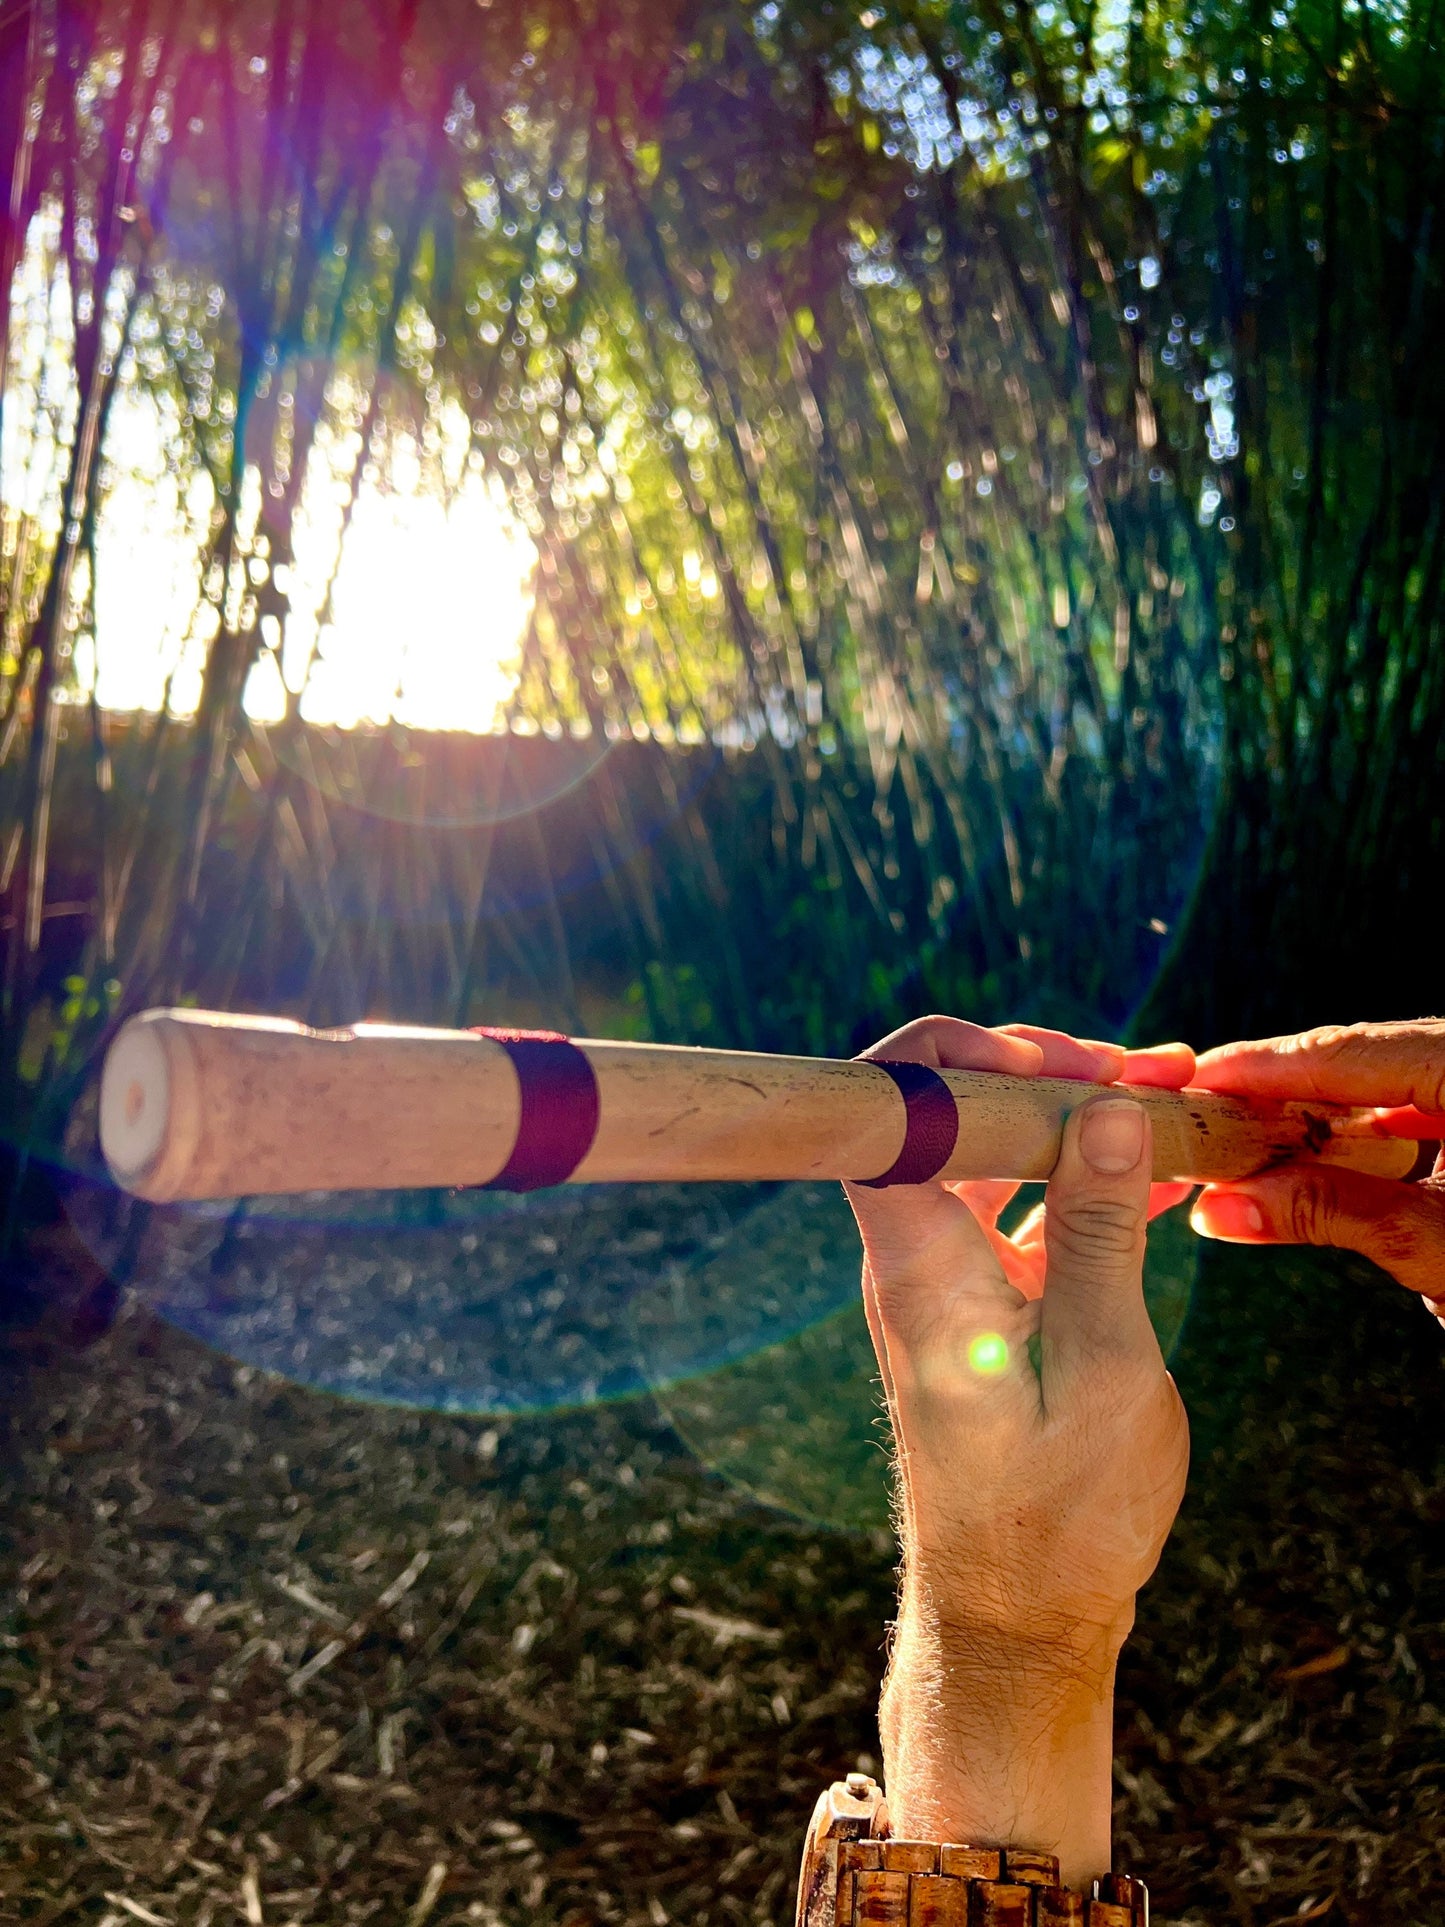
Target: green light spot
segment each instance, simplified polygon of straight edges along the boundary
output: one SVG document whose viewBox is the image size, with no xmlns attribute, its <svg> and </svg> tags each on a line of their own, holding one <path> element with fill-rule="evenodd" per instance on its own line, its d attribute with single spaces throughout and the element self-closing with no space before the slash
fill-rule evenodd
<svg viewBox="0 0 1445 1927">
<path fill-rule="evenodd" d="M 986 1332 L 976 1335 L 971 1341 L 968 1348 L 968 1362 L 973 1370 L 982 1375 L 996 1375 L 1006 1369 L 1009 1361 L 1009 1350 L 1005 1339 L 997 1333 Z"/>
</svg>

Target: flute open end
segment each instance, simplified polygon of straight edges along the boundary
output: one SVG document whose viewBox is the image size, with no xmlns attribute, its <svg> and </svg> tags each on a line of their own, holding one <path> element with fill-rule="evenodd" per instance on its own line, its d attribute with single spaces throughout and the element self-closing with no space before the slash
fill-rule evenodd
<svg viewBox="0 0 1445 1927">
<path fill-rule="evenodd" d="M 158 1026 L 135 1022 L 125 1025 L 106 1056 L 100 1092 L 100 1134 L 104 1154 L 114 1178 L 123 1188 L 142 1193 L 163 1151 L 171 1123 L 173 1081 L 170 1056 Z"/>
</svg>

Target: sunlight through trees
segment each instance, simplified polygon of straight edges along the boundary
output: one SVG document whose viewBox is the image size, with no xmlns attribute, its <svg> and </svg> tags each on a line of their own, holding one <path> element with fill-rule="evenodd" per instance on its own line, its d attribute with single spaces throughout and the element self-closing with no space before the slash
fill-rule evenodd
<svg viewBox="0 0 1445 1927">
<path fill-rule="evenodd" d="M 1210 914 L 1190 924 L 1194 981 L 1240 988 L 1239 933 L 1267 902 L 1304 934 L 1326 890 L 1367 904 L 1433 859 L 1440 833 L 1397 804 L 1437 781 L 1445 715 L 1437 458 L 1440 416 L 1439 27 L 1423 5 L 936 5 L 468 5 L 13 1 L 5 17 L 6 286 L 0 777 L 7 1037 L 56 969 L 81 979 L 94 1030 L 115 1002 L 213 987 L 237 873 L 261 947 L 271 904 L 303 904 L 310 955 L 282 972 L 292 1005 L 333 969 L 346 889 L 376 901 L 375 851 L 343 889 L 322 789 L 285 794 L 309 721 L 485 728 L 564 745 L 648 743 L 663 796 L 709 755 L 752 759 L 766 823 L 735 828 L 718 794 L 691 829 L 671 804 L 668 877 L 648 868 L 645 792 L 596 807 L 605 899 L 651 1025 L 689 1032 L 684 1005 L 739 1042 L 772 994 L 762 953 L 718 928 L 739 876 L 762 892 L 774 933 L 809 925 L 809 961 L 767 1022 L 835 1036 L 842 1002 L 882 1014 L 945 996 L 1006 1009 L 1026 981 L 1087 1012 L 1121 957 L 1146 990 L 1210 834 Z M 63 962 L 44 961 L 60 822 L 88 848 Z M 492 910 L 482 888 L 436 910 L 461 922 L 439 1000 L 458 1009 Z M 536 997 L 558 1010 L 573 978 L 555 905 Z M 356 995 L 392 995 L 365 935 L 352 934 Z"/>
</svg>

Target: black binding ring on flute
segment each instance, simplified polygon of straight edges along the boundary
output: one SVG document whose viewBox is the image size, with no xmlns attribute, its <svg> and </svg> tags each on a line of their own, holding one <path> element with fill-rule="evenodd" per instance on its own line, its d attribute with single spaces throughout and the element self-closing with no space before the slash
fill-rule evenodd
<svg viewBox="0 0 1445 1927">
<path fill-rule="evenodd" d="M 932 1067 L 913 1062 L 866 1058 L 891 1078 L 903 1097 L 906 1113 L 905 1137 L 901 1150 L 891 1167 L 875 1179 L 857 1181 L 874 1189 L 903 1184 L 920 1184 L 932 1180 L 945 1168 L 955 1148 L 958 1132 L 958 1106 L 946 1083 Z"/>
<path fill-rule="evenodd" d="M 600 1102 L 594 1069 L 583 1050 L 561 1034 L 476 1027 L 476 1033 L 503 1046 L 516 1072 L 520 1091 L 520 1115 L 516 1139 L 507 1162 L 494 1178 L 477 1187 L 524 1192 L 567 1182 L 593 1145 L 598 1125 Z"/>
</svg>

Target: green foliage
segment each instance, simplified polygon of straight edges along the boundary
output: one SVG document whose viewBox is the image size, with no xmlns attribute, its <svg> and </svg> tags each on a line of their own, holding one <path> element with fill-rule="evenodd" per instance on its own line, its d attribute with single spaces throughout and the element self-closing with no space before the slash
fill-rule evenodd
<svg viewBox="0 0 1445 1927">
<path fill-rule="evenodd" d="M 1267 912 L 1304 954 L 1329 904 L 1352 903 L 1349 942 L 1435 871 L 1445 824 L 1418 804 L 1438 784 L 1445 725 L 1441 490 L 1441 31 L 1433 8 L 1320 0 L 1140 8 L 919 1 L 861 12 L 789 0 L 417 5 L 95 0 L 40 13 L 0 144 L 14 159 L 3 434 L 40 479 L 0 515 L 0 878 L 10 1079 L 29 1007 L 71 973 L 90 986 L 58 1031 L 74 1075 L 109 1012 L 94 986 L 119 977 L 124 998 L 240 995 L 281 903 L 306 927 L 306 958 L 281 972 L 296 1006 L 448 1015 L 529 972 L 561 1016 L 579 1001 L 555 890 L 545 966 L 446 852 L 425 859 L 449 921 L 430 952 L 353 916 L 332 857 L 353 802 L 286 775 L 327 757 L 299 722 L 300 687 L 270 732 L 242 712 L 247 674 L 292 619 L 283 571 L 308 464 L 322 439 L 351 451 L 350 506 L 367 465 L 405 443 L 440 490 L 442 423 L 461 417 L 471 460 L 502 481 L 539 557 L 512 722 L 554 744 L 725 745 L 752 756 L 766 827 L 744 867 L 717 840 L 756 832 L 681 804 L 675 872 L 655 872 L 619 790 L 598 801 L 613 932 L 637 1023 L 667 1034 L 837 1040 L 848 988 L 867 1012 L 906 1014 L 923 998 L 1094 1011 L 1115 1022 L 1131 944 L 1181 882 L 1220 783 L 1211 865 L 1169 995 L 1204 1030 L 1225 1010 L 1264 1009 L 1251 935 Z M 199 505 L 196 623 L 206 665 L 194 723 L 159 715 L 127 725 L 127 793 L 112 780 L 116 726 L 85 703 L 76 665 L 93 635 L 94 530 L 126 475 L 106 430 L 119 392 L 154 396 L 176 480 Z M 72 852 L 51 847 L 60 820 L 83 846 L 92 908 L 66 962 L 48 963 L 46 914 Z M 53 374 L 25 376 L 25 302 L 39 315 Z M 393 850 L 378 836 L 363 867 L 374 907 Z M 28 243 L 41 280 L 12 276 Z"/>
<path fill-rule="evenodd" d="M 618 1034 L 635 1039 L 669 1038 L 675 1041 L 699 1044 L 719 1042 L 714 1012 L 697 969 L 689 964 L 671 966 L 654 957 L 646 962 L 641 976 L 628 985 L 624 1000 L 626 1016 Z"/>
<path fill-rule="evenodd" d="M 110 979 L 97 989 L 85 976 L 73 975 L 62 980 L 62 999 L 56 1006 L 47 998 L 38 999 L 29 1009 L 17 1056 L 18 1075 L 23 1083 L 34 1088 L 40 1085 L 50 1064 L 65 1064 L 78 1037 L 83 1038 L 117 1007 L 122 989 L 118 980 Z"/>
<path fill-rule="evenodd" d="M 115 1008 L 119 1000 L 121 987 L 117 979 L 109 979 L 98 991 L 85 976 L 73 975 L 63 980 L 64 999 L 59 1008 L 49 1044 L 50 1051 L 59 1062 L 65 1062 L 77 1033 L 94 1026 L 97 1020 Z"/>
</svg>

